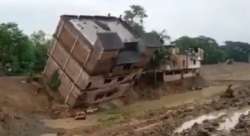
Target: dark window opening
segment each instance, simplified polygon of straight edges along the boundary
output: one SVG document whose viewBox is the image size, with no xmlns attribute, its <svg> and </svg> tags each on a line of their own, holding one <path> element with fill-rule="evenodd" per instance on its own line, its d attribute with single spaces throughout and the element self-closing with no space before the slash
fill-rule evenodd
<svg viewBox="0 0 250 136">
<path fill-rule="evenodd" d="M 111 91 L 106 94 L 106 97 L 110 97 L 116 93 L 117 93 L 117 90 L 113 90 L 115 91 Z"/>
<path fill-rule="evenodd" d="M 120 77 L 119 76 L 118 81 L 122 81 L 124 78 L 125 77 Z"/>
<path fill-rule="evenodd" d="M 86 98 L 86 94 L 84 94 L 80 96 L 79 99 L 80 100 L 85 100 Z"/>
<path fill-rule="evenodd" d="M 196 65 L 196 60 L 193 60 L 193 64 Z"/>
<path fill-rule="evenodd" d="M 102 93 L 98 94 L 97 94 L 95 98 L 95 102 L 96 101 L 103 98 L 105 95 Z"/>
<path fill-rule="evenodd" d="M 137 76 L 135 74 L 133 77 L 133 80 L 135 80 Z"/>
<path fill-rule="evenodd" d="M 176 61 L 174 59 L 173 64 L 174 68 L 176 65 Z"/>
<path fill-rule="evenodd" d="M 129 70 L 130 69 L 132 65 L 130 64 L 125 64 L 123 67 L 124 70 Z"/>
<path fill-rule="evenodd" d="M 105 79 L 104 82 L 104 84 L 110 83 L 112 80 L 113 79 Z"/>
<path fill-rule="evenodd" d="M 165 75 L 169 75 L 173 73 L 169 71 L 167 71 L 166 70 Z"/>
<path fill-rule="evenodd" d="M 186 61 L 184 59 L 183 62 L 183 68 L 186 64 Z"/>
<path fill-rule="evenodd" d="M 194 48 L 194 51 L 197 52 L 198 52 L 199 48 Z"/>
<path fill-rule="evenodd" d="M 91 87 L 92 83 L 90 82 L 89 82 L 86 88 L 87 89 L 89 89 Z"/>
</svg>

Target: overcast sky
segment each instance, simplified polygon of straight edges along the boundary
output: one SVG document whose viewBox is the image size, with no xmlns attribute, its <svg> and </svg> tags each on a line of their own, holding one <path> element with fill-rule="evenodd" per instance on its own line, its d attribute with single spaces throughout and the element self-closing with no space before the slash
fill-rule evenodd
<svg viewBox="0 0 250 136">
<path fill-rule="evenodd" d="M 0 23 L 5 22 L 16 22 L 25 33 L 28 34 L 41 29 L 50 34 L 54 32 L 59 19 L 59 16 L 63 14 L 90 15 L 107 15 L 109 12 L 112 15 L 118 16 L 123 13 L 123 11 L 129 8 L 129 5 L 138 4 L 145 8 L 149 17 L 145 21 L 145 26 L 148 31 L 154 29 L 159 31 L 165 29 L 166 29 L 168 34 L 172 37 L 172 40 L 184 35 L 193 36 L 205 35 L 216 39 L 220 43 L 226 40 L 232 40 L 237 41 L 250 42 L 250 0 L 0 0 Z"/>
</svg>

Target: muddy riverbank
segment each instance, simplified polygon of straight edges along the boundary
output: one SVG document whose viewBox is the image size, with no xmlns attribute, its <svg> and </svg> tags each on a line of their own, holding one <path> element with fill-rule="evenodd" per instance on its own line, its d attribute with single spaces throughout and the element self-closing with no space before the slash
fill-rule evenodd
<svg viewBox="0 0 250 136">
<path fill-rule="evenodd" d="M 235 134 L 240 135 L 250 135 L 249 131 L 249 127 L 248 123 L 250 123 L 249 119 L 250 103 L 250 84 L 245 84 L 239 87 L 229 87 L 226 92 L 222 95 L 214 98 L 212 100 L 202 104 L 194 105 L 187 105 L 183 107 L 177 107 L 177 109 L 173 111 L 169 111 L 169 112 L 165 117 L 162 124 L 156 127 L 150 129 L 137 135 L 152 135 L 157 136 L 161 135 L 192 136 L 208 136 L 212 135 L 217 136 L 230 135 L 235 136 Z"/>
<path fill-rule="evenodd" d="M 196 103 L 188 104 L 171 108 L 162 109 L 156 112 L 149 113 L 145 118 L 151 118 L 141 123 L 134 123 L 132 122 L 126 126 L 120 127 L 116 127 L 114 131 L 109 130 L 102 134 L 107 135 L 127 136 L 131 135 L 142 136 L 200 136 L 216 136 L 235 135 L 236 132 L 240 135 L 250 134 L 248 131 L 248 119 L 250 108 L 250 84 L 243 84 L 235 87 L 230 85 L 227 90 L 220 96 L 215 97 L 211 99 L 200 103 Z"/>
</svg>

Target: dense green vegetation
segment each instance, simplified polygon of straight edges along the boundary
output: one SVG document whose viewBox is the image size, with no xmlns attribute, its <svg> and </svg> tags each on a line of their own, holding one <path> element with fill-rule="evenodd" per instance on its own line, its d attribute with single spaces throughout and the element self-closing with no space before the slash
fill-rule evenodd
<svg viewBox="0 0 250 136">
<path fill-rule="evenodd" d="M 35 33 L 30 36 L 30 37 L 26 35 L 19 29 L 17 24 L 13 23 L 3 23 L 1 24 L 0 25 L 0 72 L 4 74 L 11 75 L 24 74 L 28 74 L 36 72 L 40 72 L 43 68 L 45 64 L 47 56 L 47 49 L 49 44 L 49 40 L 45 39 L 45 34 L 41 31 Z"/>
<path fill-rule="evenodd" d="M 47 52 L 49 47 L 52 43 L 51 44 L 52 40 L 50 39 L 46 39 L 46 34 L 42 31 L 41 30 L 36 32 L 35 32 L 31 34 L 30 39 L 32 42 L 32 44 L 34 48 L 35 59 L 34 64 L 33 71 L 35 72 L 39 72 L 43 70 L 45 65 L 46 65 L 47 57 Z"/>
<path fill-rule="evenodd" d="M 250 49 L 250 45 L 249 43 L 239 42 L 227 41 L 226 40 L 225 45 L 221 46 L 221 47 L 224 51 L 226 54 L 228 59 L 232 59 L 236 61 L 243 62 L 249 62 Z"/>
<path fill-rule="evenodd" d="M 50 80 L 49 80 L 47 84 L 48 84 L 49 87 L 53 90 L 58 90 L 59 85 L 60 87 L 61 81 L 59 77 L 59 73 L 57 69 L 52 75 Z"/>
<path fill-rule="evenodd" d="M 218 43 L 213 39 L 208 37 L 202 36 L 193 38 L 185 36 L 174 41 L 173 44 L 174 45 L 180 48 L 182 51 L 189 48 L 201 48 L 205 51 L 203 64 L 215 64 L 220 62 L 224 62 L 229 59 L 232 60 L 240 62 L 248 62 L 248 60 L 250 52 L 250 44 L 241 42 L 226 41 L 225 44 L 226 45 L 218 45 Z"/>
</svg>

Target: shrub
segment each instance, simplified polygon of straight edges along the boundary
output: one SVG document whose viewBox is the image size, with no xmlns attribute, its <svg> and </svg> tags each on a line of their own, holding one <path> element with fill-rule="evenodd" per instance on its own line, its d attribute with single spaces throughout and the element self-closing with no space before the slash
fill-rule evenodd
<svg viewBox="0 0 250 136">
<path fill-rule="evenodd" d="M 57 91 L 59 86 L 60 86 L 61 82 L 61 79 L 60 81 L 58 70 L 54 71 L 54 72 L 51 77 L 51 78 L 48 83 L 48 86 L 53 90 Z"/>
</svg>

